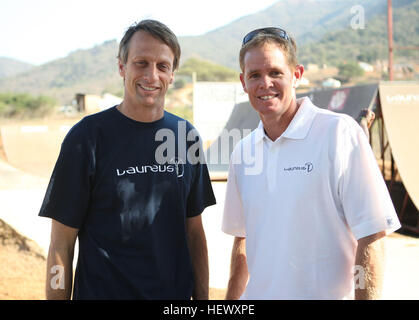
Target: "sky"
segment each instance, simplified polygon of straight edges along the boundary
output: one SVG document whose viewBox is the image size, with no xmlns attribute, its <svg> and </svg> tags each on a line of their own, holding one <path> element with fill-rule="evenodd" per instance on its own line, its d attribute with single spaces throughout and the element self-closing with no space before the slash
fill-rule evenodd
<svg viewBox="0 0 419 320">
<path fill-rule="evenodd" d="M 225 25 L 243 16 L 263 10 L 279 0 L 243 0 L 239 1 L 221 0 L 127 0 L 108 1 L 104 0 L 73 0 L 69 1 L 57 0 L 0 0 L 0 57 L 6 57 L 37 65 L 59 58 L 67 56 L 70 52 L 80 49 L 88 49 L 105 41 L 115 39 L 119 41 L 128 27 L 134 22 L 149 18 L 158 20 L 164 23 L 178 36 L 200 35 Z"/>
</svg>

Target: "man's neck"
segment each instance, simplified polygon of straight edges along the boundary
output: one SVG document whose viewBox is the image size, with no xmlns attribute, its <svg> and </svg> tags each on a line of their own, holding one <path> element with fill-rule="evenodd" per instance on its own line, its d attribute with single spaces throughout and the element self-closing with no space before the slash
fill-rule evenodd
<svg viewBox="0 0 419 320">
<path fill-rule="evenodd" d="M 266 135 L 273 141 L 274 141 L 282 135 L 288 127 L 298 110 L 300 106 L 301 102 L 297 102 L 295 99 L 291 102 L 296 104 L 290 108 L 290 112 L 287 112 L 284 114 L 276 116 L 268 115 L 264 115 L 260 114 L 260 118 L 261 118 Z"/>
<path fill-rule="evenodd" d="M 124 100 L 117 108 L 122 114 L 131 119 L 140 122 L 152 122 L 156 121 L 160 119 L 164 116 L 164 107 L 148 107 L 137 105 L 131 104 Z"/>
</svg>

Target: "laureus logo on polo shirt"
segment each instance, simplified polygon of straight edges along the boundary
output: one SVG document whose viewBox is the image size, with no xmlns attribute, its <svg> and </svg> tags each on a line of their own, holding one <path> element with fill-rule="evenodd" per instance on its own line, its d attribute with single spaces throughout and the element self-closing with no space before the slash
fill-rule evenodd
<svg viewBox="0 0 419 320">
<path fill-rule="evenodd" d="M 138 174 L 147 174 L 166 173 L 164 172 L 171 173 L 175 173 L 179 178 L 184 176 L 184 163 L 181 159 L 177 158 L 173 158 L 169 164 L 159 165 L 155 164 L 151 165 L 140 165 L 127 167 L 126 169 L 116 169 L 117 176 L 131 175 Z"/>
<path fill-rule="evenodd" d="M 297 171 L 297 172 L 301 171 L 309 173 L 313 170 L 313 164 L 311 162 L 307 162 L 302 166 L 293 166 L 284 168 L 284 171 Z"/>
</svg>

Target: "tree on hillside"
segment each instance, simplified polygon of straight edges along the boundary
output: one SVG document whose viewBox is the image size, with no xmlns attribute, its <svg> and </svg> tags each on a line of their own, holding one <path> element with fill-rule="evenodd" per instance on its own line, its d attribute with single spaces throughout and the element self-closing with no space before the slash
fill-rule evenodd
<svg viewBox="0 0 419 320">
<path fill-rule="evenodd" d="M 28 94 L 24 93 L 20 94 L 6 93 L 0 93 L 0 117 L 4 117 L 8 118 L 15 117 L 30 117 L 43 116 L 51 112 L 53 108 L 56 104 L 56 102 L 53 98 L 41 95 L 37 97 L 34 97 Z"/>
<path fill-rule="evenodd" d="M 341 79 L 345 82 L 349 82 L 352 78 L 359 77 L 364 75 L 364 71 L 359 65 L 357 62 L 351 61 L 352 62 L 343 63 L 338 65 L 338 70 L 339 70 L 338 74 Z"/>
<path fill-rule="evenodd" d="M 373 50 L 371 50 L 363 52 L 357 56 L 357 60 L 361 62 L 374 63 L 379 57 L 378 52 Z"/>
</svg>

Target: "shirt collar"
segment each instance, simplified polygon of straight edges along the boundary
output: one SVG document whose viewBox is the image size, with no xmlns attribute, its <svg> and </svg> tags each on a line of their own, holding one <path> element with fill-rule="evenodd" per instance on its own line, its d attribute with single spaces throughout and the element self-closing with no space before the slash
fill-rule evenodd
<svg viewBox="0 0 419 320">
<path fill-rule="evenodd" d="M 308 97 L 304 97 L 296 100 L 300 105 L 294 117 L 290 123 L 287 128 L 281 136 L 286 138 L 299 140 L 301 139 L 305 139 L 310 129 L 316 114 L 316 108 Z M 255 143 L 258 143 L 262 141 L 265 136 L 268 140 L 269 139 L 266 135 L 264 130 L 262 121 L 260 121 L 258 126 L 255 130 Z"/>
</svg>

